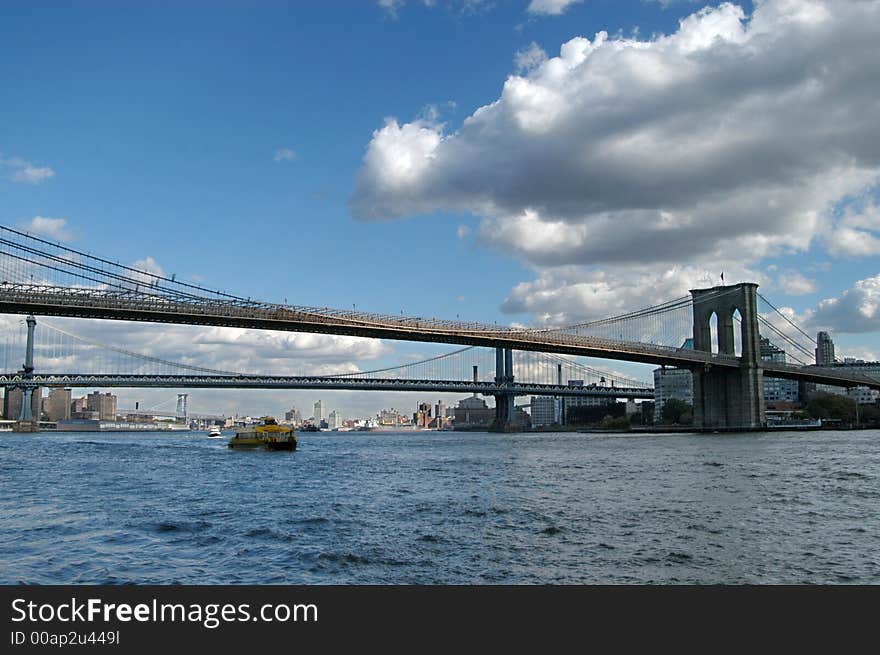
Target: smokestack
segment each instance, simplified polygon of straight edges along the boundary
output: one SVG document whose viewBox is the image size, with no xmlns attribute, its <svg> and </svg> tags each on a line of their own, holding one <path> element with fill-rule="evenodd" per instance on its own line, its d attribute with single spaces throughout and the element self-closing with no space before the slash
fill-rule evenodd
<svg viewBox="0 0 880 655">
<path fill-rule="evenodd" d="M 473 381 L 475 385 L 478 381 L 478 365 L 473 365 Z M 476 398 L 477 397 L 477 393 L 475 391 L 472 397 Z"/>
</svg>

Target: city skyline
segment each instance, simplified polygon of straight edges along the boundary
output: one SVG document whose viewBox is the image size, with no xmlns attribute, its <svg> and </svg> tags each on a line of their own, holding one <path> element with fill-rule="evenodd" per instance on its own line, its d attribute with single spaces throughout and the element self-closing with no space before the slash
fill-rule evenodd
<svg viewBox="0 0 880 655">
<path fill-rule="evenodd" d="M 146 269 L 265 300 L 515 324 L 557 324 L 611 315 L 684 294 L 689 287 L 750 279 L 810 331 L 829 330 L 841 356 L 878 360 L 880 146 L 875 122 L 863 112 L 877 96 L 878 48 L 869 28 L 878 15 L 877 3 L 710 3 L 706 10 L 688 2 L 558 2 L 554 14 L 527 3 L 386 2 L 349 4 L 344 12 L 317 4 L 215 8 L 206 27 L 198 5 L 93 9 L 53 3 L 49 12 L 15 4 L 4 5 L 0 49 L 7 61 L 29 61 L 29 76 L 0 72 L 8 97 L 0 110 L 7 132 L 0 142 L 2 222 Z M 270 373 L 307 365 L 320 372 L 377 368 L 444 352 L 443 347 L 345 337 L 176 326 L 145 326 L 57 321 L 138 352 L 232 370 L 253 366 Z M 290 399 L 305 407 L 307 392 L 213 392 L 205 396 L 213 411 L 236 397 L 277 414 Z M 350 392 L 326 396 L 344 413 L 361 414 L 367 406 L 415 406 L 423 394 L 373 396 Z M 649 380 L 652 366 L 602 362 L 608 369 Z M 170 393 L 119 390 L 125 403 L 157 402 Z M 350 23 L 346 41 L 335 39 L 341 22 Z M 21 317 L 5 316 L 4 329 L 14 329 Z M 858 76 L 837 64 L 855 61 Z"/>
</svg>

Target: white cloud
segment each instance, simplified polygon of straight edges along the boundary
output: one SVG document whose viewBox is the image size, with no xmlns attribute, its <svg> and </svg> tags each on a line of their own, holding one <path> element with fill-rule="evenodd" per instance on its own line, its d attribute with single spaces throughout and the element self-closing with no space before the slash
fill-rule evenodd
<svg viewBox="0 0 880 655">
<path fill-rule="evenodd" d="M 140 271 L 162 277 L 166 276 L 163 269 L 153 257 L 148 256 L 142 259 L 137 260 L 131 264 L 131 267 Z M 149 276 L 144 276 L 144 279 L 149 279 Z"/>
<path fill-rule="evenodd" d="M 293 161 L 296 157 L 296 152 L 289 148 L 281 148 L 276 150 L 273 158 L 275 162 L 288 161 Z"/>
<path fill-rule="evenodd" d="M 572 5 L 580 2 L 583 0 L 532 0 L 527 8 L 527 13 L 538 15 L 559 15 L 563 13 Z"/>
<path fill-rule="evenodd" d="M 822 300 L 809 317 L 810 324 L 818 329 L 825 329 L 833 332 L 856 333 L 880 331 L 880 274 L 857 281 L 851 288 L 843 292 L 839 297 Z"/>
<path fill-rule="evenodd" d="M 815 292 L 817 288 L 815 280 L 808 278 L 795 270 L 786 270 L 781 273 L 778 278 L 776 284 L 787 294 L 792 296 L 803 295 Z"/>
<path fill-rule="evenodd" d="M 398 10 L 405 5 L 406 0 L 377 0 L 377 3 L 380 8 L 387 12 L 391 17 L 396 18 L 398 14 Z"/>
<path fill-rule="evenodd" d="M 0 158 L 0 167 L 11 169 L 10 179 L 14 182 L 32 184 L 36 185 L 54 176 L 55 174 L 54 170 L 49 167 L 43 167 L 37 166 L 19 157 L 13 157 L 11 158 Z"/>
<path fill-rule="evenodd" d="M 688 295 L 690 289 L 712 286 L 721 284 L 720 275 L 724 273 L 724 283 L 730 284 L 742 281 L 761 281 L 765 278 L 760 272 L 747 269 L 728 262 L 728 266 L 723 269 L 692 266 L 673 266 L 660 270 L 650 265 L 639 267 L 628 266 L 588 270 L 578 266 L 570 266 L 542 269 L 535 280 L 517 284 L 502 304 L 502 311 L 509 313 L 531 313 L 538 325 L 568 325 L 618 315 L 634 309 L 646 307 Z"/>
<path fill-rule="evenodd" d="M 492 3 L 485 0 L 447 0 L 445 3 L 438 0 L 421 0 L 420 4 L 428 8 L 432 9 L 441 5 L 450 11 L 455 11 L 460 14 L 475 14 L 486 10 L 492 7 Z M 407 0 L 377 0 L 378 6 L 386 12 L 391 17 L 395 19 L 398 17 L 398 12 L 407 4 Z"/>
<path fill-rule="evenodd" d="M 847 347 L 842 347 L 835 344 L 835 354 L 838 359 L 842 359 L 845 357 L 850 357 L 863 360 L 867 362 L 875 362 L 880 360 L 880 354 L 875 350 L 861 346 Z"/>
<path fill-rule="evenodd" d="M 874 256 L 880 254 L 880 206 L 874 199 L 867 199 L 855 206 L 851 205 L 846 208 L 842 215 L 834 224 L 827 238 L 827 249 L 834 255 L 838 256 L 861 257 Z"/>
<path fill-rule="evenodd" d="M 528 47 L 515 53 L 514 62 L 518 73 L 527 73 L 535 69 L 544 63 L 547 59 L 547 54 L 537 43 L 533 42 Z"/>
<path fill-rule="evenodd" d="M 54 176 L 54 171 L 48 167 L 36 167 L 29 165 L 15 172 L 12 177 L 13 181 L 33 184 L 37 184 Z"/>
<path fill-rule="evenodd" d="M 36 216 L 21 226 L 26 232 L 48 236 L 58 241 L 70 241 L 72 238 L 72 234 L 68 227 L 66 219 Z"/>
<path fill-rule="evenodd" d="M 763 0 L 748 17 L 740 7 L 729 3 L 702 9 L 681 20 L 677 32 L 644 40 L 598 33 L 593 39 L 577 37 L 563 44 L 558 53 L 525 73 L 509 75 L 499 98 L 475 111 L 456 131 L 426 120 L 403 122 L 391 117 L 372 136 L 348 206 L 358 219 L 387 219 L 434 212 L 469 213 L 482 217 L 478 241 L 536 267 L 540 280 L 555 279 L 552 269 L 576 265 L 617 279 L 629 265 L 661 277 L 675 266 L 706 268 L 754 267 L 764 258 L 806 251 L 834 229 L 833 209 L 846 198 L 863 198 L 880 184 L 880 118 L 865 108 L 880 103 L 880 47 L 875 26 L 880 23 L 880 3 L 876 0 Z M 855 251 L 843 229 L 860 231 L 858 245 L 866 255 L 875 251 L 872 231 L 852 220 L 839 223 L 838 248 Z"/>
</svg>

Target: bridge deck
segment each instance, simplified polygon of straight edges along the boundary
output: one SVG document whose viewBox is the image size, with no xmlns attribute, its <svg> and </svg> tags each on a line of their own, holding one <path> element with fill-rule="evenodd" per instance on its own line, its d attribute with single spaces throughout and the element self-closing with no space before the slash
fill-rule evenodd
<svg viewBox="0 0 880 655">
<path fill-rule="evenodd" d="M 583 356 L 698 369 L 708 366 L 733 368 L 740 367 L 740 358 L 692 350 L 637 342 L 619 341 L 574 334 L 561 329 L 522 329 L 434 319 L 388 316 L 352 311 L 327 310 L 235 300 L 189 297 L 183 299 L 149 294 L 138 290 L 107 290 L 0 282 L 0 312 L 16 314 L 28 313 L 55 316 L 230 327 L 346 335 L 397 340 L 447 343 Z M 763 362 L 764 375 L 842 386 L 865 386 L 880 389 L 880 379 L 834 368 L 807 367 Z"/>
<path fill-rule="evenodd" d="M 487 395 L 510 393 L 517 395 L 543 395 L 618 398 L 654 398 L 653 389 L 603 386 L 578 386 L 525 383 L 511 383 L 499 384 L 492 382 L 417 380 L 386 378 L 361 379 L 349 376 L 335 377 L 305 376 L 225 376 L 203 375 L 143 375 L 35 374 L 27 377 L 20 373 L 0 375 L 0 386 L 22 384 L 52 387 L 77 387 L 81 388 L 102 387 L 138 388 L 143 387 L 175 388 L 296 389 L 330 389 L 396 391 L 429 391 L 455 393 L 476 393 Z"/>
</svg>

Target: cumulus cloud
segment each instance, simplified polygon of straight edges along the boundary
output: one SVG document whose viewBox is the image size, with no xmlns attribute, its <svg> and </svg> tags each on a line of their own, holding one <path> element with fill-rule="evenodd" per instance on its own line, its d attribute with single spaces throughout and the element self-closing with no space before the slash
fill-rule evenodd
<svg viewBox="0 0 880 655">
<path fill-rule="evenodd" d="M 542 270 L 535 280 L 516 285 L 502 304 L 502 311 L 509 313 L 532 313 L 538 325 L 558 326 L 567 325 L 617 315 L 636 308 L 645 307 L 688 295 L 691 289 L 721 285 L 720 274 L 724 273 L 726 284 L 742 281 L 761 281 L 765 279 L 761 273 L 741 267 L 729 267 L 725 270 L 691 266 L 672 266 L 659 271 L 654 267 L 647 265 L 638 268 L 628 267 L 624 270 L 615 267 L 588 270 L 575 265 Z"/>
<path fill-rule="evenodd" d="M 537 43 L 533 42 L 528 47 L 517 52 L 514 58 L 514 62 L 518 73 L 526 73 L 537 68 L 547 60 L 547 54 Z"/>
<path fill-rule="evenodd" d="M 136 277 L 145 281 L 150 281 L 154 279 L 153 276 L 166 277 L 165 271 L 153 257 L 147 255 L 147 257 L 137 260 L 131 264 L 131 267 L 137 270 L 152 275 L 139 275 L 135 274 Z"/>
<path fill-rule="evenodd" d="M 582 1 L 583 0 L 532 0 L 527 8 L 527 12 L 534 15 L 559 15 L 565 12 L 569 7 Z"/>
<path fill-rule="evenodd" d="M 822 300 L 809 317 L 809 323 L 818 329 L 825 329 L 833 332 L 858 333 L 880 331 L 880 274 L 857 281 L 851 288 L 837 297 Z"/>
<path fill-rule="evenodd" d="M 507 77 L 499 98 L 475 111 L 456 129 L 421 119 L 403 123 L 392 117 L 372 135 L 348 205 L 354 216 L 364 220 L 397 218 L 440 211 L 481 216 L 479 243 L 518 257 L 538 270 L 537 284 L 551 276 L 543 271 L 565 266 L 600 267 L 611 278 L 629 266 L 652 264 L 658 277 L 675 266 L 750 266 L 764 258 L 804 251 L 834 228 L 833 208 L 845 198 L 864 197 L 880 184 L 880 125 L 876 113 L 865 109 L 880 103 L 880 46 L 875 27 L 880 21 L 880 3 L 875 0 L 763 0 L 748 17 L 742 8 L 730 3 L 704 8 L 682 19 L 676 32 L 647 39 L 599 34 L 571 39 L 553 56 L 539 64 Z M 840 223 L 840 249 L 855 250 L 843 228 L 865 233 L 868 228 L 854 219 Z M 858 246 L 866 254 L 874 252 L 875 242 L 859 234 Z"/>
<path fill-rule="evenodd" d="M 72 238 L 72 234 L 68 227 L 67 220 L 63 218 L 55 218 L 36 216 L 20 227 L 30 233 L 44 235 L 52 238 L 58 241 L 70 241 Z"/>
<path fill-rule="evenodd" d="M 838 256 L 861 257 L 874 256 L 880 254 L 880 207 L 874 199 L 866 199 L 866 201 L 854 205 L 847 206 L 841 217 L 836 221 L 827 239 L 827 248 L 833 254 Z"/>
<path fill-rule="evenodd" d="M 803 295 L 816 291 L 816 284 L 815 280 L 811 279 L 796 271 L 792 270 L 786 270 L 777 278 L 777 285 L 785 293 L 792 296 Z"/>
<path fill-rule="evenodd" d="M 10 178 L 13 182 L 32 184 L 36 185 L 54 176 L 55 174 L 54 170 L 49 167 L 45 167 L 37 166 L 19 157 L 13 157 L 11 158 L 0 158 L 0 166 L 11 170 Z"/>
</svg>

